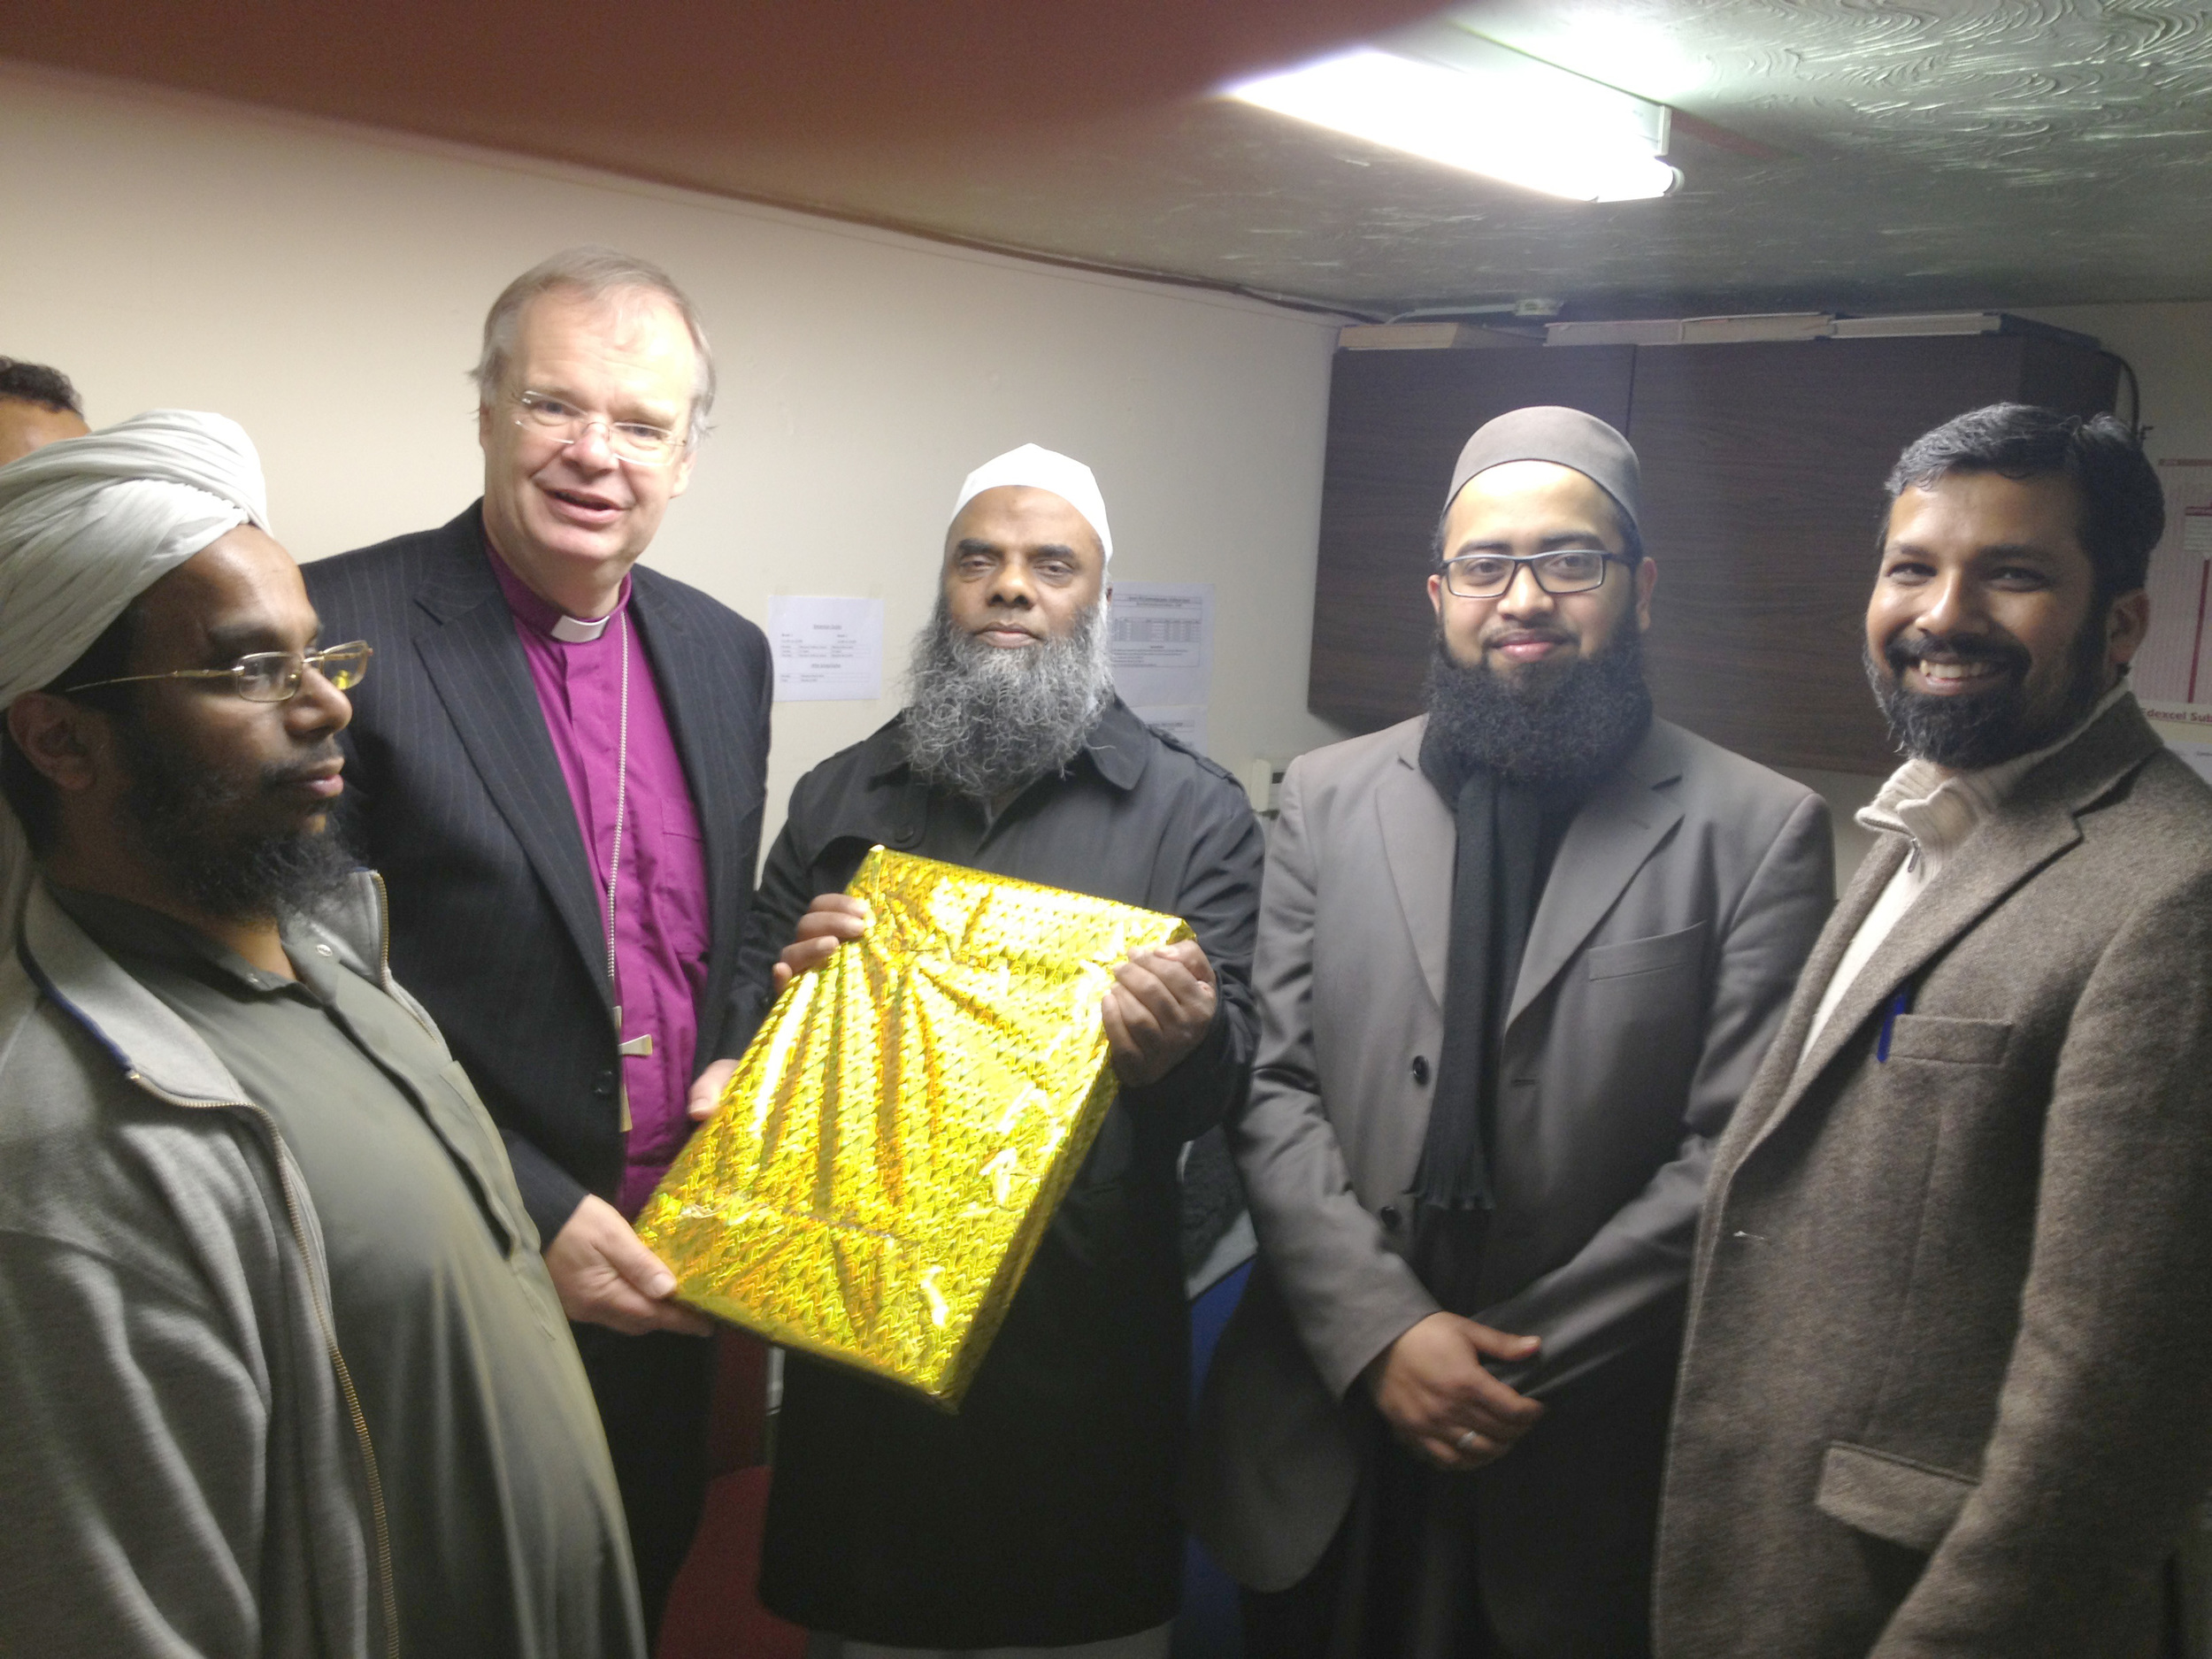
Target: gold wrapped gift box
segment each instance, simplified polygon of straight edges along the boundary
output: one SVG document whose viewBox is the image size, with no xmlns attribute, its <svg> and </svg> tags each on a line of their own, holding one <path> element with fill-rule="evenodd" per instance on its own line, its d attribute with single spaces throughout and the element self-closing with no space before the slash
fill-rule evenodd
<svg viewBox="0 0 2212 1659">
<path fill-rule="evenodd" d="M 1054 1211 L 1087 1153 L 1118 1089 L 1098 1009 L 1127 953 L 1192 936 L 1178 918 L 887 850 L 872 849 L 848 890 L 873 911 L 867 933 L 787 987 L 740 1063 L 715 1118 L 695 1136 L 638 1217 L 638 1234 L 675 1270 L 681 1299 L 778 1342 L 893 1379 L 954 1409 L 976 1372 Z"/>
</svg>

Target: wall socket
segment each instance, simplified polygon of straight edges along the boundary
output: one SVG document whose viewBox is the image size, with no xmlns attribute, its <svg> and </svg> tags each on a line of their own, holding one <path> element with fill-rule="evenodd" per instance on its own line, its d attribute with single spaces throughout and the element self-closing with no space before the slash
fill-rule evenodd
<svg viewBox="0 0 2212 1659">
<path fill-rule="evenodd" d="M 1264 818 L 1272 818 L 1279 811 L 1281 782 L 1290 763 L 1288 758 L 1254 757 L 1245 761 L 1238 774 L 1255 812 Z"/>
</svg>

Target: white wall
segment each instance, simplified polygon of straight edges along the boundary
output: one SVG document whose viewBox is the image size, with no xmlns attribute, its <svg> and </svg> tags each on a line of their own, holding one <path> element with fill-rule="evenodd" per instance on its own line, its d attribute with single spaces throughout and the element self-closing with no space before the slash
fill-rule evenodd
<svg viewBox="0 0 2212 1659">
<path fill-rule="evenodd" d="M 763 622 L 770 593 L 862 593 L 887 601 L 887 697 L 878 703 L 788 703 L 776 711 L 771 833 L 798 772 L 889 717 L 906 645 L 930 605 L 947 510 L 965 471 L 997 451 L 1032 439 L 1087 460 L 1100 475 L 1116 534 L 1118 579 L 1214 582 L 1218 603 L 1209 746 L 1224 763 L 1299 752 L 1335 734 L 1303 708 L 1333 324 L 1231 297 L 1067 272 L 567 168 L 0 64 L 0 353 L 56 364 L 76 379 L 96 426 L 157 404 L 214 409 L 242 420 L 263 449 L 278 536 L 303 560 L 444 521 L 478 494 L 481 474 L 467 383 L 483 312 L 504 281 L 557 247 L 600 241 L 662 262 L 704 311 L 723 378 L 716 432 L 648 559 Z"/>
</svg>

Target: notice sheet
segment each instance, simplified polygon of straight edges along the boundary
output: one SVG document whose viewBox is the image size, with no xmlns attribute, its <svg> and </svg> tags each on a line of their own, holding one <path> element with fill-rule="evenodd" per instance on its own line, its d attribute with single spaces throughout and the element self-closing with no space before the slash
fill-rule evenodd
<svg viewBox="0 0 2212 1659">
<path fill-rule="evenodd" d="M 772 595 L 769 602 L 769 634 L 775 665 L 778 701 L 873 700 L 883 695 L 883 601 L 875 597 Z"/>
</svg>

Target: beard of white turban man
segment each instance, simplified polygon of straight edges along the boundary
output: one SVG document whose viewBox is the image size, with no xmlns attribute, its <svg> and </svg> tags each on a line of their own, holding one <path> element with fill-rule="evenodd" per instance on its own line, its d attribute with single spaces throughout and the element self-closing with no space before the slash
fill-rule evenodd
<svg viewBox="0 0 2212 1659">
<path fill-rule="evenodd" d="M 242 428 L 223 416 L 157 409 L 89 435 L 50 444 L 0 469 L 0 717 L 24 694 L 54 687 L 155 582 L 241 525 L 268 531 L 265 488 L 257 453 Z M 220 780 L 183 779 L 161 767 L 154 746 L 127 730 L 119 734 L 134 765 L 134 802 L 162 822 L 203 811 Z M 12 943 L 31 876 L 31 849 L 12 809 L 0 806 L 0 937 Z M 11 787 L 30 767 L 6 744 Z"/>
</svg>

